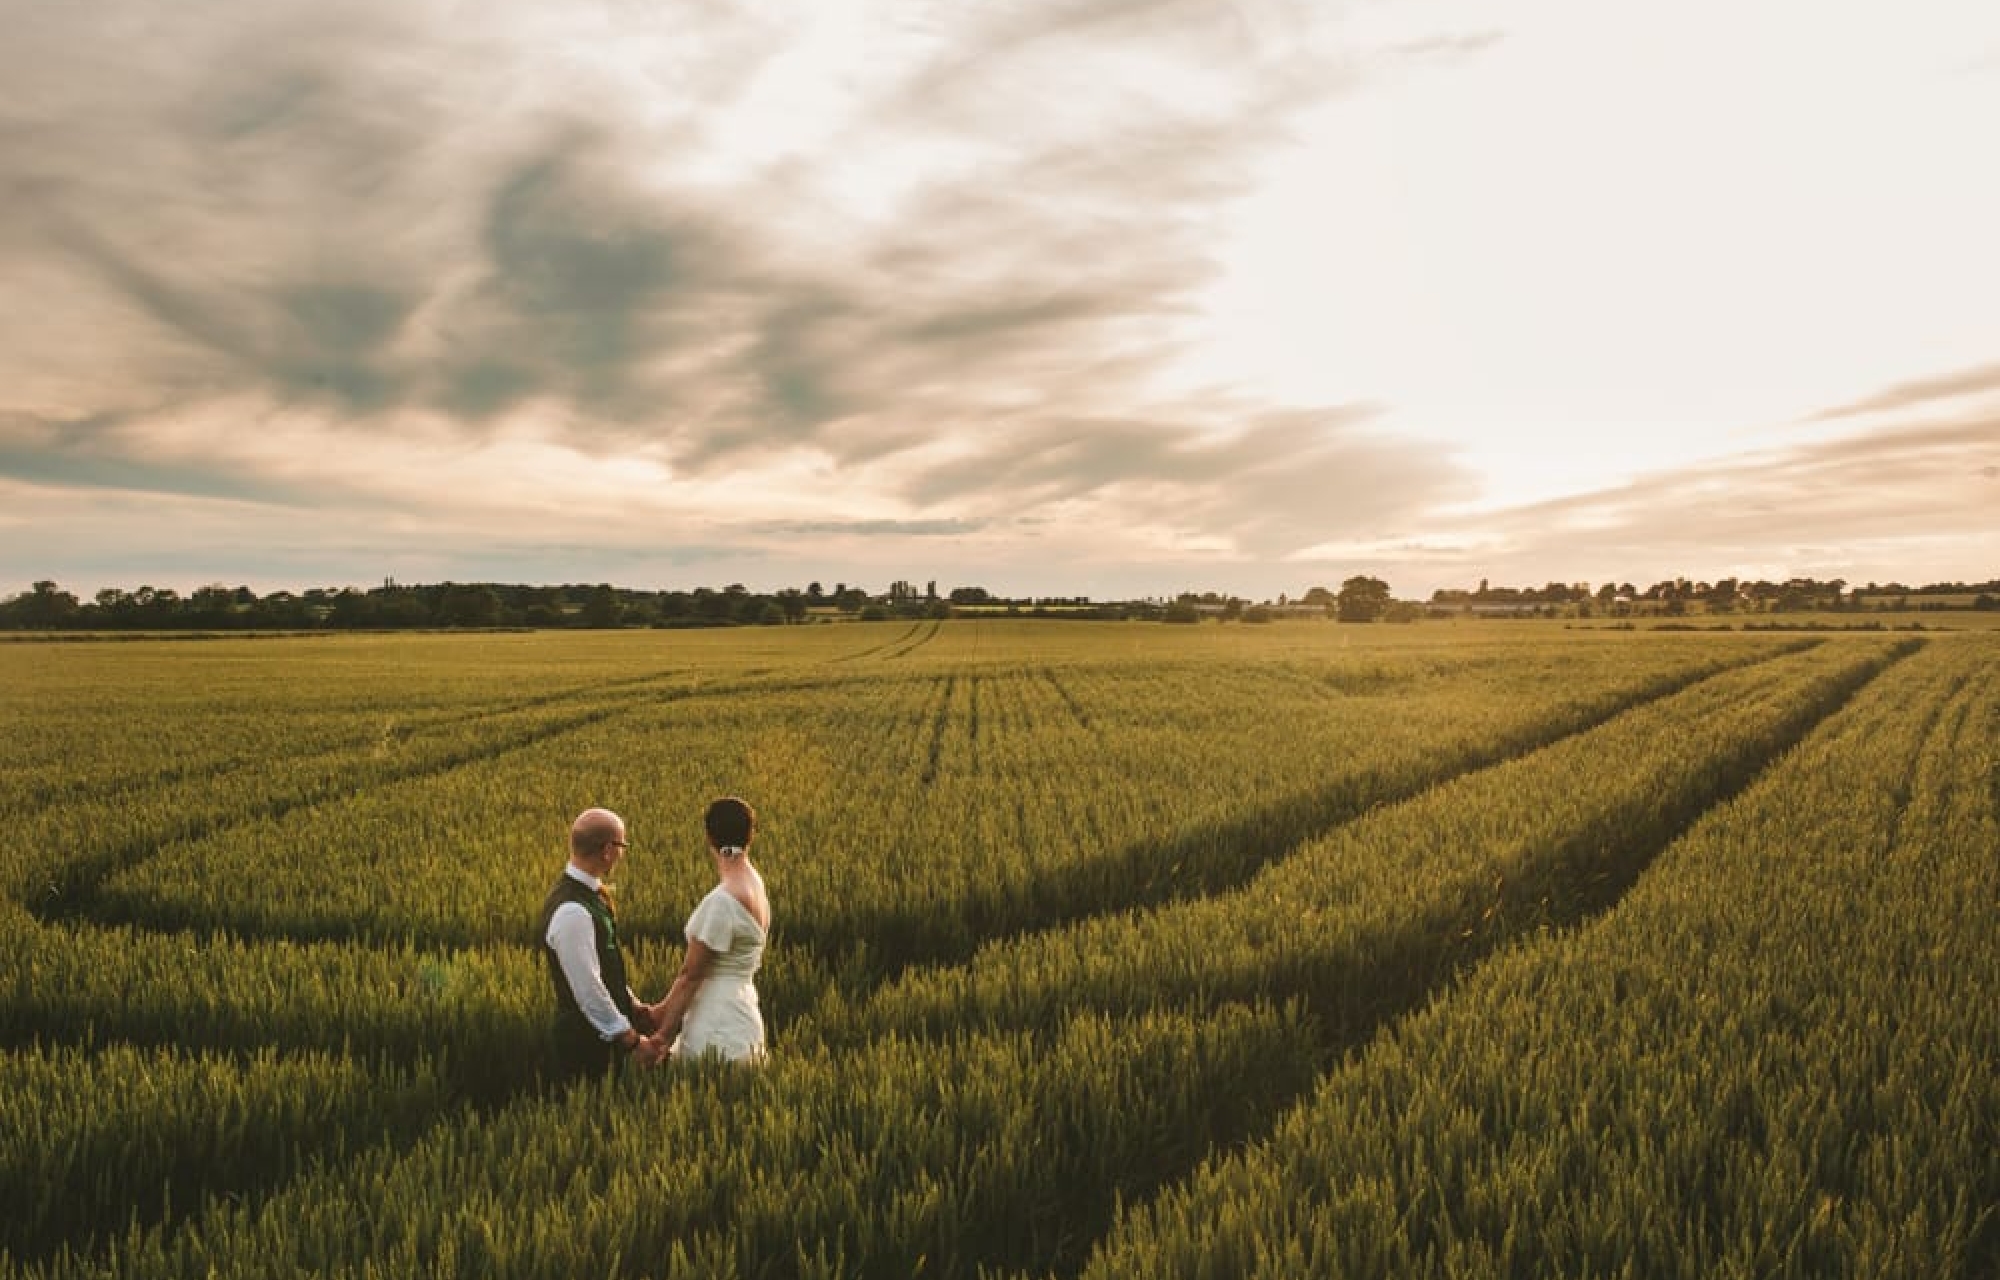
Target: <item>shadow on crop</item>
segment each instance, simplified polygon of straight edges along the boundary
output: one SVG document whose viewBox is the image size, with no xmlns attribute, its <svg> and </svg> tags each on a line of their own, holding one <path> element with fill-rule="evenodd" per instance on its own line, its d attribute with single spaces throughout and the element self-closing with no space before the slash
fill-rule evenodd
<svg viewBox="0 0 2000 1280">
<path fill-rule="evenodd" d="M 785 945 L 809 952 L 822 972 L 837 975 L 848 995 L 856 997 L 912 968 L 965 962 L 994 941 L 1052 930 L 1081 920 L 1234 891 L 1267 867 L 1373 809 L 1401 803 L 1458 778 L 1589 731 L 1637 707 L 1671 696 L 1727 670 L 1772 661 L 1798 651 L 1797 647 L 1750 656 L 1737 663 L 1678 670 L 1614 698 L 1546 717 L 1486 743 L 1441 750 L 1421 768 L 1348 775 L 1322 788 L 1246 801 L 1230 812 L 1162 834 L 1050 864 L 1029 880 L 967 884 L 945 912 L 929 903 L 861 905 L 785 921 Z M 933 761 L 944 729 L 942 709 L 930 732 Z"/>
<path fill-rule="evenodd" d="M 1225 1003 L 1297 1003 L 1315 1032 L 1322 1070 L 1360 1050 L 1391 1024 L 1437 999 L 1499 949 L 1544 931 L 1573 930 L 1615 906 L 1662 853 L 1711 810 L 1729 801 L 1888 668 L 1921 646 L 1913 641 L 1832 679 L 1817 695 L 1723 758 L 1647 819 L 1622 807 L 1483 881 L 1446 885 L 1417 920 L 1386 921 L 1335 960 L 1275 959 L 1270 966 L 1244 970 L 1192 997 L 1108 991 L 1076 992 L 1059 1016 L 1088 1011 L 1113 1016 L 1179 1009 L 1198 1017 Z M 1157 1158 L 1134 1163 L 1135 1174 L 1110 1181 L 1074 1179 L 1062 1213 L 982 1241 L 976 1261 L 983 1274 L 999 1271 L 1067 1278 L 1078 1273 L 1121 1210 L 1186 1177 L 1208 1152 L 1258 1140 L 1308 1092 L 1317 1078 L 1300 1082 L 1296 1072 L 1274 1071 L 1237 1081 L 1228 1124 L 1202 1153 L 1190 1159 L 1164 1139 Z M 1004 1032 L 1009 1025 L 991 1020 L 936 1027 L 921 1020 L 896 1031 L 913 1035 Z M 1062 1177 L 1057 1154 L 1048 1175 Z"/>
</svg>

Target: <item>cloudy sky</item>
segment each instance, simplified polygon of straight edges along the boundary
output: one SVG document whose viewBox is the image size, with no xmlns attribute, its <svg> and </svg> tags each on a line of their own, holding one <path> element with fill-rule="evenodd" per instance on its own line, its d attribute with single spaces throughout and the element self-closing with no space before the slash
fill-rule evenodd
<svg viewBox="0 0 2000 1280">
<path fill-rule="evenodd" d="M 1260 598 L 1374 573 L 1406 597 L 1451 585 L 1807 575 L 1915 583 L 2000 577 L 2000 10 L 1988 0 L 1318 0 L 174 0 L 0 0 L 0 596 L 47 577 L 84 596 L 106 585 L 301 587 L 404 581 L 600 582 L 636 587 L 918 582 L 1105 597 L 1222 589 Z"/>
</svg>

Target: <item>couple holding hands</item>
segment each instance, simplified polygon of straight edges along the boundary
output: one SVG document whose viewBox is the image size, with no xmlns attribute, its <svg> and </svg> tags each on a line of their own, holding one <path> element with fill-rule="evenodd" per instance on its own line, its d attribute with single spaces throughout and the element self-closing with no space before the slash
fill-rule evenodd
<svg viewBox="0 0 2000 1280">
<path fill-rule="evenodd" d="M 770 908 L 763 880 L 748 858 L 756 821 L 749 805 L 733 796 L 712 802 L 703 819 L 718 881 L 686 921 L 686 959 L 666 994 L 653 1005 L 638 1001 L 629 987 L 607 882 L 628 846 L 624 821 L 609 809 L 593 808 L 576 817 L 569 831 L 569 862 L 543 905 L 540 935 L 556 1000 L 555 1041 L 558 1062 L 566 1078 L 605 1074 L 627 1053 L 642 1066 L 709 1056 L 752 1063 L 764 1055 L 764 1028 L 754 981 L 770 925 Z"/>
</svg>

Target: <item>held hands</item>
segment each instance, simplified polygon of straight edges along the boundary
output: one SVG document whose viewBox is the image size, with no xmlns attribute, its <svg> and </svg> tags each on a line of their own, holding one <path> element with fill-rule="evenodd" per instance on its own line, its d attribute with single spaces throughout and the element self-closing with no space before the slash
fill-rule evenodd
<svg viewBox="0 0 2000 1280">
<path fill-rule="evenodd" d="M 669 1058 L 678 1027 L 669 1024 L 666 1014 L 667 1000 L 663 997 L 660 1001 L 650 1004 L 635 1002 L 631 1019 L 640 1036 L 632 1049 L 632 1057 L 639 1066 L 648 1068 L 658 1066 Z"/>
<path fill-rule="evenodd" d="M 670 1025 L 667 1014 L 667 1000 L 663 997 L 660 1001 L 650 1004 L 635 1002 L 631 1019 L 636 1029 L 643 1035 L 661 1035 L 670 1043 L 677 1028 L 677 1019 Z"/>
<path fill-rule="evenodd" d="M 651 1068 L 660 1065 L 669 1055 L 671 1044 L 669 1040 L 654 1034 L 640 1037 L 632 1051 L 632 1058 L 640 1067 Z"/>
</svg>

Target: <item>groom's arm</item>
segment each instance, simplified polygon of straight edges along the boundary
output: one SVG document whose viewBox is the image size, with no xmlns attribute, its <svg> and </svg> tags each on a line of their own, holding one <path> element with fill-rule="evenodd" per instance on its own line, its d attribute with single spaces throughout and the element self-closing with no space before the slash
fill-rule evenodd
<svg viewBox="0 0 2000 1280">
<path fill-rule="evenodd" d="M 618 1010 L 604 981 L 597 957 L 593 927 L 587 909 L 574 903 L 564 903 L 552 915 L 545 938 L 557 956 L 560 967 L 581 1012 L 602 1039 L 629 1046 L 638 1038 L 631 1022 Z"/>
</svg>

